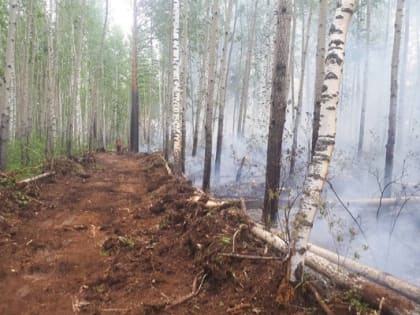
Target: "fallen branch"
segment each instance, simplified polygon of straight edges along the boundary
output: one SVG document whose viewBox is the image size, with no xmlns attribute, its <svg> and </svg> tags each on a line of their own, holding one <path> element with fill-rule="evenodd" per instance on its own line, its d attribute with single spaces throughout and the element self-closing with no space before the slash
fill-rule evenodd
<svg viewBox="0 0 420 315">
<path fill-rule="evenodd" d="M 240 259 L 257 260 L 283 260 L 283 258 L 282 257 L 270 256 L 264 256 L 248 255 L 232 253 L 219 253 L 218 255 L 220 256 L 236 258 Z"/>
<path fill-rule="evenodd" d="M 385 206 L 394 206 L 399 204 L 405 201 L 410 204 L 415 203 L 417 204 L 420 203 L 420 196 L 405 196 L 407 197 L 395 198 L 385 198 L 361 199 L 347 200 L 346 203 L 347 204 L 351 206 L 356 206 L 377 207 L 378 205 Z"/>
<path fill-rule="evenodd" d="M 239 229 L 234 233 L 232 241 L 232 253 L 235 253 L 236 249 L 236 240 L 237 236 L 243 229 L 247 228 L 247 225 L 243 224 L 242 223 L 239 227 Z"/>
<path fill-rule="evenodd" d="M 199 276 L 200 278 L 201 273 L 194 278 L 194 279 L 192 287 L 192 292 L 183 297 L 182 297 L 178 299 L 174 302 L 170 304 L 166 305 L 165 310 L 167 310 L 171 308 L 186 302 L 187 301 L 194 297 L 198 295 L 201 289 L 207 275 L 205 274 L 204 274 L 198 287 L 197 288 L 198 280 Z"/>
<path fill-rule="evenodd" d="M 55 175 L 55 172 L 47 172 L 42 174 L 26 179 L 22 180 L 17 182 L 17 184 L 25 184 L 44 178 L 49 177 Z"/>
<path fill-rule="evenodd" d="M 241 303 L 233 307 L 229 308 L 228 308 L 226 312 L 229 313 L 235 314 L 238 313 L 243 310 L 246 309 L 252 308 L 252 305 L 248 303 Z"/>
<path fill-rule="evenodd" d="M 362 264 L 349 258 L 340 256 L 332 252 L 312 244 L 308 244 L 310 252 L 326 259 L 333 263 L 343 267 L 384 286 L 390 288 L 416 302 L 416 303 L 420 303 L 420 288 L 395 277 L 389 274 L 380 271 L 376 269 Z"/>
<path fill-rule="evenodd" d="M 325 314 L 330 315 L 334 315 L 334 314 L 328 306 L 323 300 L 322 298 L 316 289 L 310 282 L 306 282 L 306 284 L 309 289 L 310 290 Z"/>
<path fill-rule="evenodd" d="M 379 285 L 357 274 L 351 272 L 333 263 L 326 259 L 308 251 L 305 258 L 305 265 L 315 271 L 327 277 L 340 286 L 348 289 L 353 288 L 357 288 L 363 299 L 372 305 L 379 307 L 378 303 L 383 298 L 385 298 L 383 305 L 384 312 L 397 315 L 410 314 L 420 314 L 420 305 L 402 295 L 401 292 L 396 293 L 382 285 Z M 249 229 L 255 236 L 267 242 L 282 252 L 286 252 L 288 248 L 285 242 L 272 233 L 256 226 L 254 226 Z"/>
</svg>

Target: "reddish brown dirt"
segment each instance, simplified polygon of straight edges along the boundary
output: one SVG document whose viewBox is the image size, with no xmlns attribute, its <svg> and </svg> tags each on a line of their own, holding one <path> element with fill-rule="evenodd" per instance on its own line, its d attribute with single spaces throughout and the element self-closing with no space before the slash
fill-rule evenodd
<svg viewBox="0 0 420 315">
<path fill-rule="evenodd" d="M 189 200 L 195 190 L 185 181 L 168 175 L 160 154 L 120 155 L 109 153 L 100 153 L 78 161 L 86 167 L 69 160 L 60 161 L 55 164 L 57 175 L 22 189 L 10 191 L 3 189 L 0 207 L 0 315 L 37 314 L 47 315 L 68 314 L 300 314 L 322 314 L 310 294 L 298 290 L 296 305 L 281 306 L 274 301 L 283 270 L 280 261 L 247 260 L 220 256 L 219 253 L 232 251 L 232 239 L 239 226 L 247 221 L 235 207 L 224 207 L 208 210 L 203 206 L 205 200 L 194 202 Z M 245 229 L 238 234 L 236 241 L 237 252 L 250 255 L 278 255 L 262 243 L 253 239 Z M 197 295 L 181 303 L 182 299 L 191 293 L 194 280 L 201 289 Z M 334 306 L 342 313 L 348 313 L 348 306 L 339 303 Z"/>
</svg>

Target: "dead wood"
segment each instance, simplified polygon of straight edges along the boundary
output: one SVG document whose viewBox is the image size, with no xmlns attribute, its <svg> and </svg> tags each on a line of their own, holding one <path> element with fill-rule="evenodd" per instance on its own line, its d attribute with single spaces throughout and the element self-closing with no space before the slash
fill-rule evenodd
<svg viewBox="0 0 420 315">
<path fill-rule="evenodd" d="M 306 284 L 309 289 L 324 312 L 328 315 L 335 315 L 324 301 L 318 292 L 314 285 L 313 286 L 310 282 L 306 282 Z"/>
<path fill-rule="evenodd" d="M 45 172 L 45 173 L 26 179 L 22 180 L 17 182 L 18 186 L 20 184 L 25 184 L 44 178 L 49 177 L 55 175 L 55 172 Z"/>
<path fill-rule="evenodd" d="M 373 282 L 360 275 L 353 273 L 342 267 L 326 259 L 308 251 L 305 260 L 305 265 L 318 273 L 327 277 L 339 286 L 348 289 L 356 288 L 364 300 L 375 307 L 379 307 L 379 303 L 384 297 L 383 309 L 386 313 L 398 315 L 409 314 L 420 314 L 420 305 L 402 295 L 401 292 L 396 293 L 395 291 Z M 282 252 L 286 252 L 288 248 L 287 244 L 279 237 L 270 232 L 255 225 L 249 229 L 255 236 L 267 242 Z"/>
<path fill-rule="evenodd" d="M 199 285 L 198 284 L 198 280 L 201 274 L 200 272 L 194 279 L 192 287 L 192 292 L 184 296 L 179 298 L 173 302 L 166 305 L 165 310 L 167 310 L 183 303 L 198 295 L 201 289 L 207 275 L 205 273 L 203 276 Z"/>
<path fill-rule="evenodd" d="M 249 255 L 233 253 L 219 253 L 218 255 L 220 256 L 236 258 L 240 259 L 259 260 L 283 260 L 283 258 L 282 257 L 270 256 L 265 256 Z"/>
</svg>

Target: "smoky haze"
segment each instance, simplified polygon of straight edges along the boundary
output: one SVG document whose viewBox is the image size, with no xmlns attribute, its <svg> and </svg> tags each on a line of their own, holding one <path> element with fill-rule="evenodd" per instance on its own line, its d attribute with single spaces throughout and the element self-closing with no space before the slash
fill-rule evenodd
<svg viewBox="0 0 420 315">
<path fill-rule="evenodd" d="M 312 241 L 337 253 L 363 262 L 416 284 L 420 286 L 420 249 L 416 240 L 420 238 L 420 203 L 411 196 L 420 196 L 420 127 L 418 118 L 420 114 L 420 26 L 420 4 L 417 0 L 406 1 L 406 7 L 401 44 L 400 70 L 397 127 L 397 139 L 394 163 L 392 198 L 396 198 L 396 203 L 377 205 L 386 184 L 383 182 L 390 96 L 391 61 L 395 7 L 394 1 L 375 1 L 372 9 L 369 50 L 366 56 L 366 6 L 363 0 L 353 20 L 347 46 L 343 83 L 338 111 L 336 147 L 329 174 L 330 186 L 326 185 L 324 196 L 327 205 L 317 218 L 312 234 Z M 272 59 L 275 1 L 261 1 L 258 18 L 248 97 L 248 109 L 243 137 L 237 135 L 238 108 L 240 103 L 247 47 L 252 1 L 239 1 L 239 12 L 229 72 L 221 169 L 221 176 L 217 181 L 212 174 L 212 191 L 217 195 L 225 197 L 236 197 L 243 196 L 250 199 L 263 199 L 264 189 Z M 298 166 L 292 179 L 288 178 L 294 114 L 292 100 L 297 103 L 300 78 L 302 43 L 302 33 L 308 17 L 308 5 L 297 8 L 294 65 L 294 96 L 291 91 L 284 135 L 281 179 L 286 187 L 291 187 L 291 198 L 285 192 L 282 199 L 293 198 L 301 193 L 308 160 L 312 128 L 312 123 L 316 46 L 316 34 L 318 23 L 318 6 L 314 8 L 303 89 L 302 123 L 299 127 L 298 144 Z M 195 158 L 190 156 L 191 144 L 187 138 L 187 174 L 197 186 L 201 186 L 202 174 L 203 146 Z M 358 154 L 361 106 L 366 88 L 366 119 L 363 150 Z M 246 157 L 239 182 L 235 182 L 243 157 Z M 197 66 L 193 72 L 193 80 L 198 84 L 199 70 Z M 364 80 L 366 60 L 369 57 L 368 78 Z M 253 217 L 259 220 L 260 212 L 252 210 Z M 369 200 L 371 204 L 361 204 L 360 200 Z M 204 142 L 204 131 L 200 136 L 200 143 Z M 332 16 L 332 4 L 328 15 Z M 223 45 L 220 41 L 219 54 Z M 302 26 L 302 13 L 305 21 Z M 190 112 L 188 119 L 193 119 Z"/>
</svg>

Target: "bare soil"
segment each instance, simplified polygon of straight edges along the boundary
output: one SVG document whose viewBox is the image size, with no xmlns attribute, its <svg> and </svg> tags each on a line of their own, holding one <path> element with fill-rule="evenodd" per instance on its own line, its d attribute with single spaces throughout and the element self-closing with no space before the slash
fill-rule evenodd
<svg viewBox="0 0 420 315">
<path fill-rule="evenodd" d="M 316 314 L 323 314 L 309 291 L 303 286 L 297 289 L 297 297 L 292 305 L 280 305 L 275 300 L 280 281 L 285 275 L 281 260 L 255 260 L 226 257 L 219 254 L 232 252 L 233 235 L 247 219 L 236 207 L 229 205 L 211 209 L 205 209 L 205 197 L 198 201 L 190 200 L 195 190 L 186 180 L 169 176 L 161 154 L 117 155 L 113 153 L 99 153 L 76 160 L 62 160 L 55 163 L 56 175 L 26 186 L 17 185 L 7 177 L 1 175 L 0 204 L 0 315 L 37 314 L 47 315 L 68 314 Z M 253 237 L 244 229 L 235 237 L 236 253 L 258 256 L 276 256 L 281 255 Z M 354 314 L 336 293 L 324 291 L 323 296 L 336 314 Z"/>
</svg>

